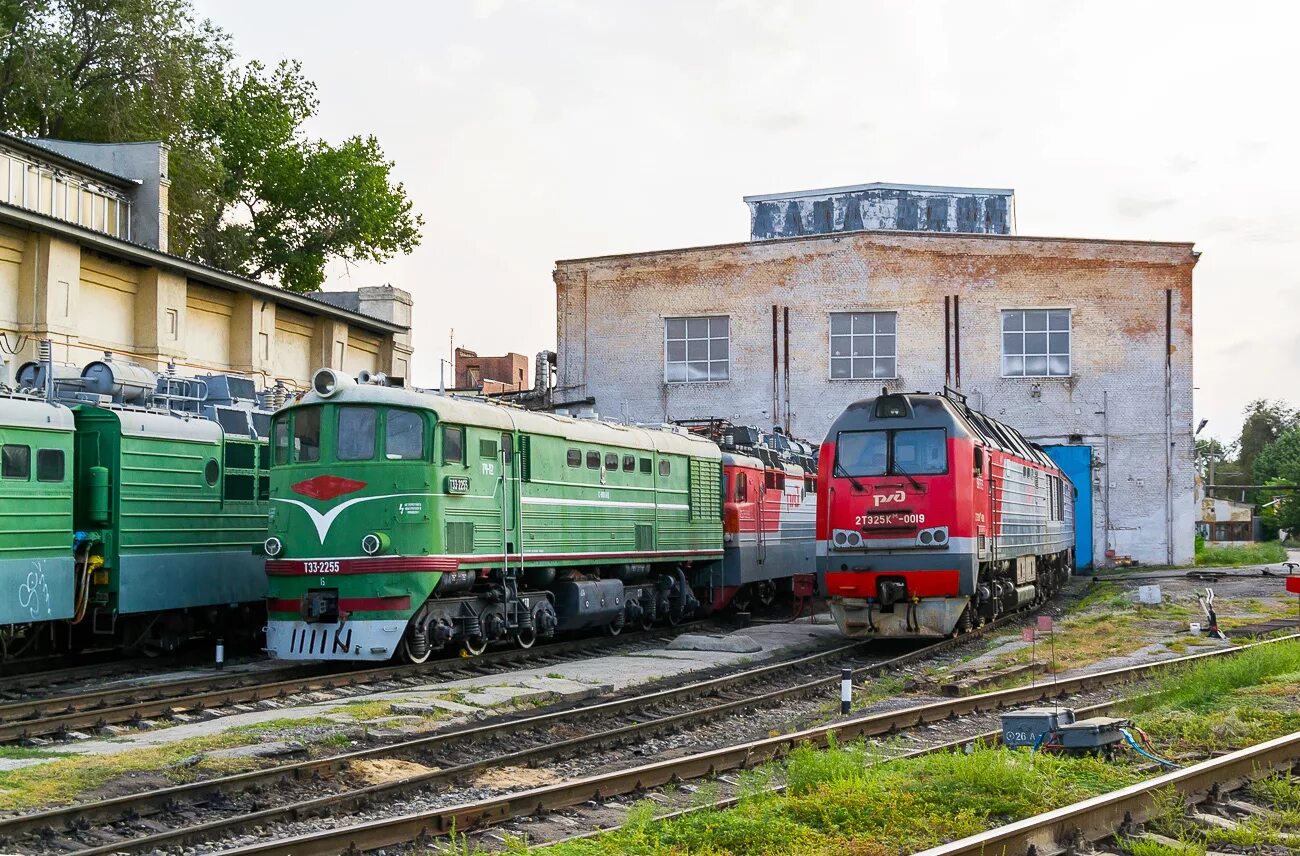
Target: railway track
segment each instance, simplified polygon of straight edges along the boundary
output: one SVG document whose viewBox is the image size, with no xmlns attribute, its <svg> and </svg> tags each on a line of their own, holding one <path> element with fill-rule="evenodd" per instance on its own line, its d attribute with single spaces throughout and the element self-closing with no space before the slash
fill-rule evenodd
<svg viewBox="0 0 1300 856">
<path fill-rule="evenodd" d="M 918 856 L 979 856 L 995 852 L 1007 856 L 1044 856 L 1077 851 L 1081 845 L 1104 841 L 1122 834 L 1140 834 L 1136 827 L 1160 814 L 1161 804 L 1158 792 L 1175 790 L 1187 805 L 1198 807 L 1214 801 L 1247 816 L 1257 807 L 1228 798 L 1231 793 L 1254 781 L 1279 773 L 1290 774 L 1300 762 L 1300 731 L 1150 779 L 1144 782 L 921 852 Z M 1229 818 L 1193 810 L 1192 817 L 1203 823 L 1222 826 L 1233 823 Z"/>
<path fill-rule="evenodd" d="M 515 716 L 325 758 L 306 761 L 87 804 L 80 804 L 0 821 L 0 841 L 36 850 L 57 838 L 70 836 L 80 844 L 95 842 L 78 853 L 150 852 L 189 846 L 250 827 L 290 822 L 313 815 L 360 811 L 384 801 L 455 783 L 484 771 L 504 766 L 532 764 L 638 740 L 754 709 L 812 695 L 825 696 L 840 683 L 839 669 L 848 661 L 863 660 L 863 643 L 854 642 L 795 658 L 663 689 L 629 693 L 573 710 L 571 704 L 528 716 Z M 321 796 L 358 764 L 392 758 L 436 760 L 436 768 L 392 782 L 342 789 Z M 976 637 L 966 636 L 886 659 L 869 657 L 853 671 L 855 681 L 932 656 Z M 154 821 L 161 815 L 183 816 L 194 806 L 197 823 L 159 831 Z M 274 807 L 266 804 L 295 790 L 311 793 L 306 799 L 283 799 Z M 558 741 L 553 735 L 561 727 L 571 735 Z M 57 849 L 76 849 L 65 839 Z M 756 684 L 758 692 L 739 691 Z"/>
<path fill-rule="evenodd" d="M 458 660 L 445 659 L 420 665 L 385 666 L 341 671 L 337 665 L 305 664 L 280 669 L 238 672 L 215 672 L 166 682 L 99 689 L 68 695 L 0 704 L 0 743 L 151 720 L 206 715 L 234 705 L 271 702 L 307 692 L 340 692 L 380 682 L 428 682 L 431 677 L 452 679 L 470 674 L 489 674 L 502 666 L 567 658 L 625 646 L 658 641 L 680 633 L 714 626 L 710 620 L 607 637 L 592 637 L 556 642 L 527 649 L 510 649 Z"/>
<path fill-rule="evenodd" d="M 427 841 L 441 836 L 585 803 L 748 768 L 786 756 L 795 746 L 882 735 L 956 717 L 976 715 L 1014 706 L 1133 682 L 1166 669 L 1214 657 L 1231 656 L 1246 646 L 1065 679 L 1058 682 L 984 693 L 856 717 L 784 735 L 743 742 L 655 762 L 619 768 L 543 786 L 519 790 L 468 802 L 438 804 L 429 808 L 347 825 L 344 816 L 350 805 L 375 805 L 395 789 L 346 792 L 295 805 L 289 812 L 298 821 L 310 821 L 315 830 L 290 836 L 268 824 L 269 814 L 250 814 L 235 823 L 222 822 L 222 830 L 258 828 L 263 831 L 258 841 L 221 850 L 229 856 L 306 856 L 371 850 Z M 129 851 L 174 850 L 200 842 L 219 829 L 209 824 L 80 851 L 84 856 Z M 484 765 L 535 763 L 549 752 L 540 751 L 481 759 Z M 550 753 L 581 751 L 591 743 L 553 746 Z M 473 769 L 437 771 L 450 779 Z"/>
</svg>

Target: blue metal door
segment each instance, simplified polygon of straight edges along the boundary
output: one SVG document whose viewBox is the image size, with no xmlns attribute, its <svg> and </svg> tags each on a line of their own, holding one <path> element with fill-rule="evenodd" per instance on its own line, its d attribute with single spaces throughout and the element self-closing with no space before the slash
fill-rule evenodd
<svg viewBox="0 0 1300 856">
<path fill-rule="evenodd" d="M 1044 446 L 1047 453 L 1072 481 L 1077 491 L 1074 507 L 1075 527 L 1075 552 L 1076 570 L 1090 573 L 1093 567 L 1093 544 L 1092 479 L 1091 471 L 1092 457 L 1092 447 L 1080 445 Z"/>
</svg>

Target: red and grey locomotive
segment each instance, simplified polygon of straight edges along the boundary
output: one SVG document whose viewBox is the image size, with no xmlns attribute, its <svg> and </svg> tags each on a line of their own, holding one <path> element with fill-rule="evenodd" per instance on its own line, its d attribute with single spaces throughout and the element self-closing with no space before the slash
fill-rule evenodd
<svg viewBox="0 0 1300 856">
<path fill-rule="evenodd" d="M 840 629 L 848 636 L 934 637 L 964 632 L 1003 613 L 1042 601 L 1062 584 L 1074 566 L 1073 484 L 1045 452 L 1014 429 L 969 407 L 961 394 L 888 394 L 851 404 L 831 427 L 818 457 L 822 489 L 817 498 L 817 551 L 823 589 Z"/>
</svg>

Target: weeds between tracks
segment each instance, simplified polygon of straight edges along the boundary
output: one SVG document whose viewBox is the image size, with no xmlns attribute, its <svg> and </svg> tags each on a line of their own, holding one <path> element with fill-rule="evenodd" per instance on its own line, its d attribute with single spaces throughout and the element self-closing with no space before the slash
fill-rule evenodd
<svg viewBox="0 0 1300 856">
<path fill-rule="evenodd" d="M 667 821 L 654 820 L 654 803 L 637 805 L 622 828 L 598 837 L 561 843 L 545 849 L 547 856 L 611 856 L 626 853 L 665 856 L 744 854 L 824 854 L 838 856 L 885 856 L 914 851 L 1047 811 L 1148 778 L 1151 772 L 1127 757 L 1114 762 L 977 746 L 968 754 L 944 753 L 890 761 L 885 747 L 857 743 L 821 751 L 802 747 L 785 762 L 750 774 L 740 805 L 733 809 L 695 812 Z M 1122 712 L 1151 734 L 1158 746 L 1188 763 L 1205 758 L 1210 751 L 1239 747 L 1300 730 L 1300 642 L 1287 642 L 1243 652 L 1232 658 L 1202 662 L 1151 683 L 1151 692 Z M 1246 825 L 1242 830 L 1207 830 L 1186 823 L 1172 806 L 1155 824 L 1157 831 L 1179 841 L 1187 854 L 1199 854 L 1215 844 L 1270 845 L 1290 840 L 1288 830 L 1300 829 L 1300 786 L 1277 776 L 1251 786 L 1259 798 L 1281 809 L 1276 817 Z M 1149 842 L 1128 842 L 1134 856 L 1171 856 L 1173 850 L 1147 853 Z M 770 785 L 784 783 L 784 793 L 773 793 Z"/>
</svg>

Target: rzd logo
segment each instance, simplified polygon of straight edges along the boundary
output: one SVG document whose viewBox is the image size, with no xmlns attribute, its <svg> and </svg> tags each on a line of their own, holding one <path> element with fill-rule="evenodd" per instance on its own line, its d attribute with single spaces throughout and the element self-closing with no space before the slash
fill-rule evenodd
<svg viewBox="0 0 1300 856">
<path fill-rule="evenodd" d="M 902 502 L 906 500 L 906 494 L 902 489 L 889 494 L 873 494 L 874 507 L 878 507 L 885 503 Z"/>
</svg>

